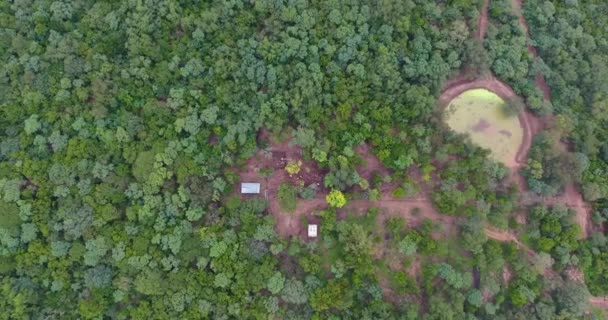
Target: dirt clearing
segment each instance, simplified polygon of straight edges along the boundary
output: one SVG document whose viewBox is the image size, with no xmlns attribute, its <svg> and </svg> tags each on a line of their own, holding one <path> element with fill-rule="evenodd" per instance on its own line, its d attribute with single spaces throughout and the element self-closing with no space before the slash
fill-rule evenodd
<svg viewBox="0 0 608 320">
<path fill-rule="evenodd" d="M 261 192 L 260 196 L 265 198 L 269 203 L 269 211 L 275 217 L 277 233 L 283 236 L 297 235 L 306 229 L 301 224 L 302 215 L 308 214 L 325 205 L 325 196 L 327 192 L 322 183 L 325 172 L 319 168 L 314 161 L 306 161 L 302 159 L 302 152 L 301 148 L 291 143 L 289 138 L 284 141 L 277 141 L 273 139 L 268 131 L 262 129 L 258 135 L 258 144 L 269 146 L 259 151 L 250 159 L 246 162 L 244 167 L 239 173 L 241 182 L 257 182 L 261 184 Z M 297 208 L 293 213 L 282 212 L 277 197 L 278 188 L 282 183 L 287 183 L 295 187 L 305 187 L 313 185 L 317 187 L 317 195 L 315 199 L 308 201 L 299 201 Z M 289 175 L 284 169 L 288 161 L 302 161 L 301 169 L 297 174 Z"/>
</svg>

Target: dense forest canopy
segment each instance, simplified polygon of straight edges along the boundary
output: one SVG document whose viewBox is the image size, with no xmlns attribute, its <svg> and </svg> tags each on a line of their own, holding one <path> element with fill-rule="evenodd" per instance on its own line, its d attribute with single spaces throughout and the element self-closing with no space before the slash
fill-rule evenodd
<svg viewBox="0 0 608 320">
<path fill-rule="evenodd" d="M 414 0 L 350 1 L 261 0 L 251 1 L 180 1 L 164 0 L 95 1 L 8 0 L 0 5 L 0 319 L 157 319 L 306 319 L 310 318 L 379 319 L 536 319 L 589 317 L 588 290 L 581 282 L 543 276 L 555 259 L 558 272 L 578 265 L 593 282 L 589 287 L 596 296 L 608 294 L 606 239 L 600 232 L 579 245 L 573 239 L 579 230 L 570 225 L 572 213 L 561 208 L 534 207 L 534 222 L 525 230 L 532 248 L 542 253 L 532 260 L 514 243 L 489 240 L 483 232 L 485 222 L 504 229 L 513 224 L 517 190 L 508 182 L 509 169 L 488 159 L 487 153 L 443 126 L 437 100 L 446 81 L 463 72 L 472 78 L 489 70 L 514 87 L 534 112 L 561 116 L 563 126 L 546 134 L 559 134 L 575 145 L 576 154 L 555 156 L 544 151 L 542 136 L 533 147 L 531 159 L 547 169 L 534 180 L 531 166 L 523 172 L 539 193 L 554 194 L 571 181 L 582 185 L 586 200 L 593 202 L 596 224 L 608 221 L 608 124 L 605 82 L 607 57 L 605 23 L 606 4 L 601 1 L 544 1 L 526 0 L 525 12 L 540 58 L 527 53 L 525 32 L 518 28 L 516 16 L 500 16 L 509 1 L 491 1 L 490 28 L 485 42 L 474 39 L 481 6 L 480 0 L 440 1 Z M 322 183 L 332 207 L 318 212 L 322 237 L 314 241 L 281 238 L 275 231 L 276 222 L 264 197 L 243 198 L 235 196 L 239 169 L 263 147 L 257 136 L 266 130 L 276 139 L 288 139 L 325 173 Z M 453 221 L 452 232 L 427 219 L 415 227 L 396 217 L 383 219 L 374 207 L 360 217 L 337 213 L 348 199 L 378 199 L 384 182 L 400 185 L 392 194 L 398 198 L 422 188 L 406 177 L 409 167 L 420 170 L 434 206 Z M 366 181 L 356 169 L 363 162 L 354 149 L 365 142 L 392 175 Z M 286 185 L 280 191 L 286 207 L 297 200 L 314 198 L 314 190 Z M 536 72 L 544 73 L 552 90 L 553 106 L 533 84 Z M 575 176 L 558 176 L 550 166 L 556 156 L 579 171 Z M 559 236 L 569 246 L 551 246 L 542 239 Z"/>
</svg>

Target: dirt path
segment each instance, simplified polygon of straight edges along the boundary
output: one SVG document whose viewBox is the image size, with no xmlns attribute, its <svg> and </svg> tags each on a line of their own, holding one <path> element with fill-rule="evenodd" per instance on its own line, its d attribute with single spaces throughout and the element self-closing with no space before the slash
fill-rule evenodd
<svg viewBox="0 0 608 320">
<path fill-rule="evenodd" d="M 365 163 L 361 165 L 356 166 L 357 171 L 361 177 L 365 179 L 370 182 L 374 174 L 376 173 L 384 176 L 389 175 L 389 171 L 371 151 L 371 147 L 367 144 L 361 144 L 354 148 L 354 150 L 361 158 Z"/>
<path fill-rule="evenodd" d="M 478 22 L 478 27 L 476 35 L 477 39 L 482 40 L 484 39 L 487 30 L 488 24 L 488 16 L 489 0 L 485 0 L 481 10 L 480 15 Z"/>
<path fill-rule="evenodd" d="M 505 242 L 508 241 L 512 241 L 516 243 L 518 247 L 526 252 L 530 258 L 535 258 L 539 255 L 534 251 L 532 250 L 524 244 L 513 234 L 508 231 L 503 230 L 499 230 L 491 227 L 486 227 L 485 232 L 488 237 L 492 239 Z M 589 299 L 589 303 L 601 309 L 608 310 L 608 296 L 602 297 L 597 297 L 591 296 Z M 551 268 L 547 268 L 544 275 L 556 278 L 560 276 L 556 271 Z M 569 271 L 571 271 L 576 274 L 580 275 L 576 277 L 575 281 L 584 281 L 583 277 L 581 272 L 575 268 Z"/>
<path fill-rule="evenodd" d="M 523 0 L 512 0 L 511 3 L 512 3 L 513 11 L 518 18 L 519 22 L 523 29 L 529 41 L 531 39 L 527 22 L 523 14 Z M 543 74 L 539 73 L 535 76 L 535 82 L 537 86 L 543 93 L 544 98 L 550 102 L 551 98 L 550 89 L 546 82 Z M 534 57 L 538 57 L 538 54 L 536 48 L 530 44 L 528 46 L 528 50 Z"/>
<path fill-rule="evenodd" d="M 548 199 L 548 204 L 553 203 L 557 204 L 558 203 L 566 205 L 577 212 L 577 215 L 576 219 L 581 228 L 584 238 L 589 237 L 592 225 L 589 222 L 591 218 L 592 211 L 591 206 L 586 203 L 585 202 L 581 194 L 573 184 L 568 184 L 565 189 L 563 195 L 558 196 L 553 199 Z M 524 30 L 528 40 L 531 39 L 527 22 L 523 14 L 523 0 L 512 0 L 513 11 L 518 18 L 520 24 Z M 538 72 L 535 79 L 536 85 L 543 93 L 545 99 L 551 101 L 550 89 L 546 82 L 544 75 Z M 528 51 L 535 57 L 539 57 L 536 48 L 530 44 L 528 47 Z M 519 160 L 527 159 L 527 152 L 524 156 L 523 152 Z M 532 134 L 535 135 L 538 131 Z"/>
<path fill-rule="evenodd" d="M 523 250 L 531 257 L 536 257 L 537 255 L 536 253 L 520 241 L 518 237 L 510 232 L 505 230 L 501 230 L 491 227 L 486 227 L 484 231 L 487 237 L 498 241 L 505 242 L 510 241 L 515 242 L 518 247 Z"/>
<path fill-rule="evenodd" d="M 590 222 L 592 214 L 592 207 L 584 201 L 582 194 L 578 191 L 573 183 L 567 184 L 563 194 L 545 200 L 546 204 L 551 206 L 559 204 L 563 205 L 577 212 L 575 219 L 580 226 L 583 238 L 588 238 L 592 232 L 592 224 Z"/>
<path fill-rule="evenodd" d="M 590 303 L 595 306 L 599 308 L 601 308 L 605 310 L 608 310 L 608 297 L 591 297 L 589 300 Z"/>
</svg>

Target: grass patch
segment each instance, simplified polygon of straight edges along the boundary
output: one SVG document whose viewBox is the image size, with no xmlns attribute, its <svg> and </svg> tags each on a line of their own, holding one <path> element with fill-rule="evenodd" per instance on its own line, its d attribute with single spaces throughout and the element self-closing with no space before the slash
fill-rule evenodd
<svg viewBox="0 0 608 320">
<path fill-rule="evenodd" d="M 283 211 L 290 212 L 296 211 L 297 204 L 296 189 L 290 185 L 284 183 L 280 185 L 278 189 L 277 194 L 279 205 Z"/>
<path fill-rule="evenodd" d="M 508 164 L 514 160 L 523 138 L 523 130 L 517 117 L 513 116 L 513 112 L 517 112 L 517 102 L 508 103 L 494 93 L 485 89 L 474 89 L 466 91 L 451 101 L 446 110 L 446 120 L 449 127 L 455 132 L 469 135 L 473 143 L 491 151 L 491 156 L 494 160 Z M 505 114 L 505 109 L 510 110 L 511 115 Z"/>
</svg>

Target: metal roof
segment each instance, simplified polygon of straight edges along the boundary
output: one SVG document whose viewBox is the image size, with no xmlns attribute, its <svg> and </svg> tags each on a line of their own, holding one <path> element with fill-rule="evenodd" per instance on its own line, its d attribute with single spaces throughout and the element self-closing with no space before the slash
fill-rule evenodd
<svg viewBox="0 0 608 320">
<path fill-rule="evenodd" d="M 318 231 L 317 225 L 315 224 L 312 224 L 308 225 L 308 236 L 311 237 L 317 237 Z"/>
<path fill-rule="evenodd" d="M 241 183 L 241 193 L 244 194 L 259 194 L 260 192 L 260 183 Z"/>
</svg>

